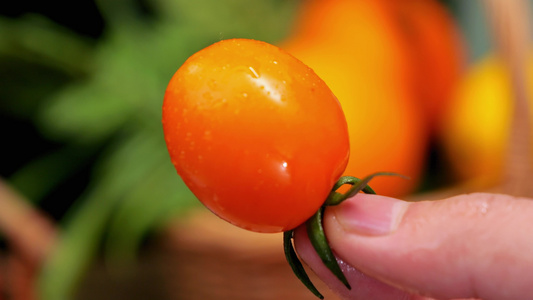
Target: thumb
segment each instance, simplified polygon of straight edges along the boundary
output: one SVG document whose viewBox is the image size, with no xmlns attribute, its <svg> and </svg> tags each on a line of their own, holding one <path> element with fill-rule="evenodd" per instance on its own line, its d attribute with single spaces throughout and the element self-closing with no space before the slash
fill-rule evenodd
<svg viewBox="0 0 533 300">
<path fill-rule="evenodd" d="M 332 249 L 342 261 L 369 276 L 405 291 L 441 299 L 465 298 L 500 299 L 526 299 L 533 293 L 533 286 L 530 281 L 533 276 L 533 242 L 529 228 L 533 218 L 533 201 L 523 198 L 515 198 L 511 196 L 479 193 L 459 196 L 439 201 L 407 202 L 382 196 L 359 194 L 337 206 L 327 208 L 323 219 L 326 236 Z"/>
</svg>

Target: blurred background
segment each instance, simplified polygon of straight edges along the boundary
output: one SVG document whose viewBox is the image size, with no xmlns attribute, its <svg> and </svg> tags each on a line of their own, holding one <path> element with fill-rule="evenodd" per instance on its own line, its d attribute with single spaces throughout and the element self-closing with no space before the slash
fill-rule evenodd
<svg viewBox="0 0 533 300">
<path fill-rule="evenodd" d="M 362 177 L 376 171 L 398 172 L 412 178 L 408 181 L 396 178 L 378 178 L 371 184 L 378 193 L 410 200 L 435 199 L 463 192 L 490 190 L 532 195 L 525 187 L 503 188 L 503 183 L 523 181 L 530 170 L 528 90 L 532 83 L 533 60 L 528 59 L 531 38 L 530 1 L 515 1 L 521 5 L 507 10 L 489 5 L 495 1 L 428 0 L 254 0 L 97 0 L 32 2 L 26 0 L 0 4 L 0 125 L 2 136 L 0 163 L 0 299 L 315 299 L 293 275 L 283 256 L 281 235 L 252 233 L 230 226 L 206 211 L 182 183 L 168 156 L 161 129 L 161 106 L 166 85 L 179 66 L 195 52 L 219 40 L 238 37 L 258 39 L 280 46 L 310 66 L 325 80 L 341 102 L 350 128 L 351 158 L 346 174 Z M 335 299 L 323 285 L 317 284 L 329 299 Z"/>
</svg>

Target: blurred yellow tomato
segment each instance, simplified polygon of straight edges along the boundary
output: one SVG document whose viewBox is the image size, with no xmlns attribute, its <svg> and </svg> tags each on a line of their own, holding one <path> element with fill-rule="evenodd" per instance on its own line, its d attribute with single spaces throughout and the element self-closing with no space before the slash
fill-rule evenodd
<svg viewBox="0 0 533 300">
<path fill-rule="evenodd" d="M 441 138 L 449 161 L 461 180 L 491 181 L 498 179 L 502 172 L 509 135 L 513 105 L 513 96 L 509 73 L 503 62 L 494 55 L 490 55 L 471 67 L 460 84 L 449 112 L 443 124 Z M 533 86 L 533 57 L 532 55 L 528 65 L 528 86 Z M 530 101 L 530 107 L 533 107 L 533 101 Z M 532 94 L 529 90 L 530 99 Z"/>
</svg>

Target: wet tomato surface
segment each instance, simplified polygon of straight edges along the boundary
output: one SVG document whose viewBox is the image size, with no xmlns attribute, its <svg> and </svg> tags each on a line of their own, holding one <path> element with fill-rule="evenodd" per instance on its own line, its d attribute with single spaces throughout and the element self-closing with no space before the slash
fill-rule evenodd
<svg viewBox="0 0 533 300">
<path fill-rule="evenodd" d="M 277 47 L 263 42 L 245 39 L 232 39 L 218 42 L 194 54 L 179 68 L 170 81 L 164 97 L 162 122 L 167 146 L 173 164 L 186 185 L 205 206 L 220 217 L 240 227 L 257 232 L 280 232 L 292 229 L 304 222 L 320 208 L 336 181 L 342 175 L 349 157 L 348 131 L 345 118 L 339 102 L 327 86 L 311 69 L 295 58 Z"/>
</svg>

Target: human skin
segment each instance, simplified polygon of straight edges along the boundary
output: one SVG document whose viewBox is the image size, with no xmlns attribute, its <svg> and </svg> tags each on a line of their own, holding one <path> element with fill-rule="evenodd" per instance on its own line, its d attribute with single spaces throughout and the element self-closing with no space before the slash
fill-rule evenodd
<svg viewBox="0 0 533 300">
<path fill-rule="evenodd" d="M 498 194 L 475 193 L 462 195 L 438 201 L 405 202 L 397 199 L 374 195 L 359 194 L 337 206 L 326 208 L 323 223 L 328 241 L 353 289 L 348 291 L 320 261 L 309 242 L 304 228 L 300 227 L 295 232 L 295 243 L 298 254 L 328 286 L 343 299 L 466 299 L 479 298 L 487 300 L 494 299 L 528 299 L 533 293 L 533 240 L 530 233 L 533 220 L 533 200 Z"/>
</svg>

